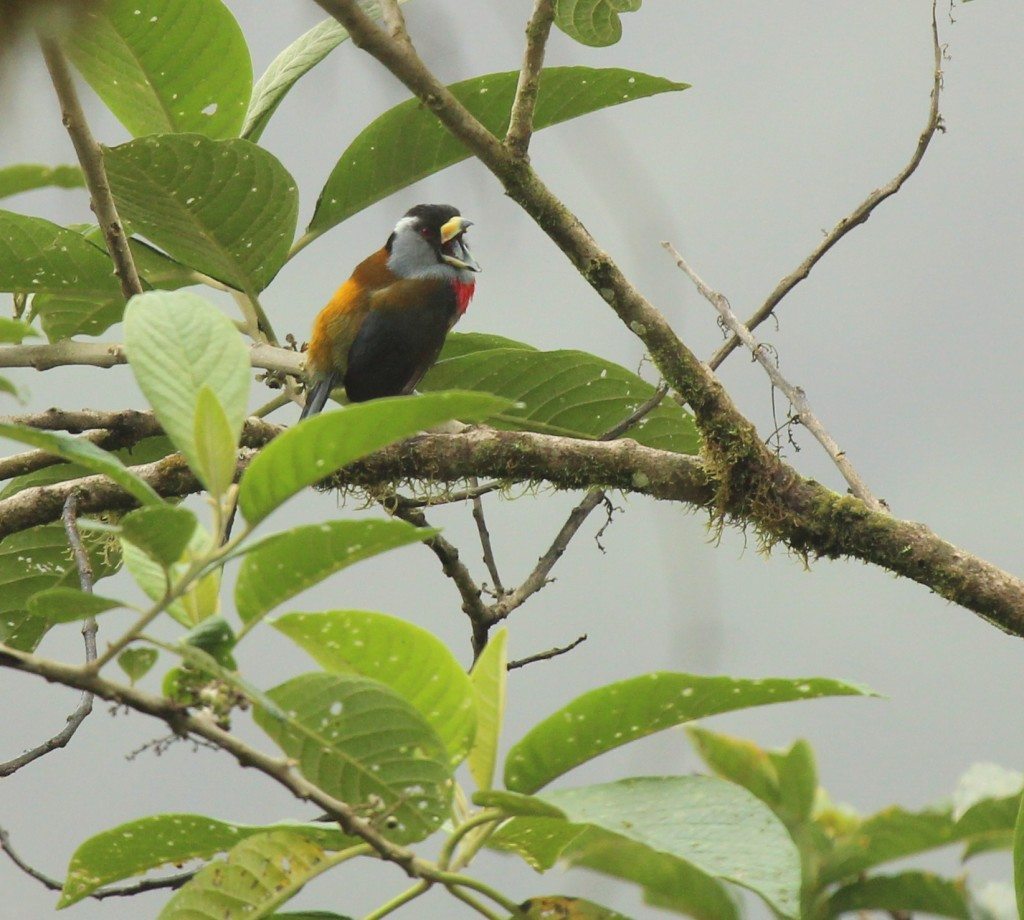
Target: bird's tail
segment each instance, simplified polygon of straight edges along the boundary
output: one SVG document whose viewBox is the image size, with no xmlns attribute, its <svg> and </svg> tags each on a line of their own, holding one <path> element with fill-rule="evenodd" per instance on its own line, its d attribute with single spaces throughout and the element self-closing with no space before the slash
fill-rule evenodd
<svg viewBox="0 0 1024 920">
<path fill-rule="evenodd" d="M 319 413 L 325 405 L 332 390 L 338 382 L 336 373 L 331 373 L 316 381 L 307 391 L 305 404 L 300 416 L 300 421 L 308 416 Z"/>
</svg>

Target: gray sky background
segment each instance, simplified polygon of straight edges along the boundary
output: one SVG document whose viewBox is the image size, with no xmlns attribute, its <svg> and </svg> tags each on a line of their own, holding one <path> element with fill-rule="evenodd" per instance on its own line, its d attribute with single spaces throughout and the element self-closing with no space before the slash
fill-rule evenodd
<svg viewBox="0 0 1024 920">
<path fill-rule="evenodd" d="M 624 21 L 624 39 L 611 49 L 587 49 L 553 32 L 548 63 L 628 67 L 692 83 L 693 89 L 615 108 L 538 134 L 531 149 L 535 165 L 697 352 L 707 357 L 721 341 L 713 312 L 659 248 L 669 238 L 745 317 L 840 217 L 905 164 L 925 123 L 932 75 L 928 0 L 650 2 Z M 803 563 L 780 550 L 764 559 L 751 536 L 730 529 L 716 543 L 700 514 L 631 497 L 597 550 L 591 522 L 556 569 L 558 581 L 511 618 L 511 654 L 517 657 L 590 634 L 572 655 L 512 674 L 506 744 L 567 700 L 601 683 L 659 669 L 742 676 L 832 676 L 867 684 L 885 698 L 824 701 L 754 710 L 711 720 L 708 725 L 773 747 L 808 738 L 831 796 L 866 812 L 896 802 L 913 809 L 945 797 L 971 762 L 1024 765 L 1021 707 L 1023 644 L 915 585 L 858 563 Z M 1024 65 L 1024 3 L 986 0 L 941 13 L 941 38 L 949 47 L 942 109 L 947 126 L 904 191 L 841 244 L 760 331 L 869 484 L 902 517 L 928 522 L 944 538 L 1021 573 L 1024 313 L 1020 309 L 1019 268 L 1024 242 Z M 473 249 L 485 272 L 461 330 L 499 333 L 545 348 L 578 347 L 636 368 L 643 355 L 636 341 L 480 165 L 466 162 L 370 207 L 305 250 L 283 270 L 263 298 L 278 330 L 305 339 L 315 313 L 356 261 L 380 245 L 399 214 L 418 201 L 450 201 L 474 220 Z M 121 822 L 160 811 L 190 811 L 253 824 L 302 813 L 287 795 L 219 755 L 176 747 L 162 757 L 123 758 L 162 729 L 138 716 L 109 716 L 101 705 L 64 752 L 54 753 L 0 785 L 0 817 L 24 857 L 58 877 L 81 839 Z M 262 138 L 299 181 L 303 225 L 337 156 L 367 122 L 408 95 L 395 80 L 347 44 L 298 85 Z M 291 609 L 362 608 L 389 611 L 434 630 L 468 663 L 468 635 L 456 596 L 427 551 L 413 547 L 348 571 L 300 597 Z M 412 35 L 424 57 L 446 81 L 518 67 L 528 2 L 416 0 L 405 7 Z M 3 80 L 0 164 L 69 162 L 73 156 L 40 62 L 27 49 Z M 574 498 L 548 494 L 486 505 L 505 581 L 521 579 L 559 527 Z M 0 672 L 2 759 L 56 732 L 76 695 Z M 30 408 L 141 405 L 127 369 L 9 373 L 31 392 Z M 487 857 L 479 870 L 516 899 L 554 891 L 586 895 L 639 918 L 662 916 L 621 886 L 584 874 L 536 876 L 510 859 Z M 313 3 L 227 0 L 249 39 L 257 75 L 285 44 L 323 17 Z M 699 769 L 682 731 L 672 731 L 615 752 L 575 772 L 566 784 Z M 317 880 L 289 908 L 322 907 L 358 915 L 404 886 L 398 870 L 362 867 Z M 267 686 L 310 667 L 302 652 L 257 631 L 241 650 L 242 663 Z M 770 385 L 742 354 L 733 356 L 721 374 L 738 402 L 766 433 L 773 428 Z M 47 916 L 56 899 L 0 859 L 0 920 Z M 88 219 L 80 192 L 26 194 L 4 206 L 66 222 Z M 164 895 L 128 902 L 83 903 L 70 911 L 79 920 L 122 920 L 157 914 Z M 479 556 L 468 506 L 433 514 L 474 565 Z M 337 514 L 333 499 L 310 493 L 292 502 L 276 522 L 282 527 Z M 799 431 L 798 469 L 838 489 L 842 481 L 812 440 Z M 470 916 L 438 893 L 395 916 L 437 918 Z M 108 144 L 127 136 L 86 91 L 95 132 Z M 48 638 L 41 651 L 78 660 L 81 638 L 72 628 Z M 996 855 L 972 864 L 978 878 L 1009 878 L 1009 859 Z M 239 731 L 270 748 L 242 718 Z M 927 862 L 956 872 L 952 855 Z"/>
</svg>

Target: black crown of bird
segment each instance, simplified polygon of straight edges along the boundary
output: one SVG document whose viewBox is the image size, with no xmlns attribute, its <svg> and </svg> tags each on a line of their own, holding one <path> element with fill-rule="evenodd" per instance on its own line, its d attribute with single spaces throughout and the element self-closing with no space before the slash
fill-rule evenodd
<svg viewBox="0 0 1024 920">
<path fill-rule="evenodd" d="M 456 208 L 439 204 L 419 204 L 409 210 L 397 223 L 384 245 L 360 263 L 316 317 L 305 361 L 308 375 L 307 399 L 301 418 L 320 412 L 334 388 L 343 384 L 349 402 L 411 393 L 438 357 L 447 334 L 467 309 L 475 289 L 475 274 L 481 270 L 466 244 L 465 234 L 472 222 L 462 217 Z"/>
</svg>

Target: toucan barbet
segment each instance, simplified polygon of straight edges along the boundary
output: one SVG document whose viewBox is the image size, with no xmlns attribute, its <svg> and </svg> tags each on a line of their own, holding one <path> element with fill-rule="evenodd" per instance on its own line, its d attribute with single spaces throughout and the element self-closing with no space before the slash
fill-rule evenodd
<svg viewBox="0 0 1024 920">
<path fill-rule="evenodd" d="M 437 204 L 419 204 L 409 210 L 397 223 L 384 246 L 361 262 L 316 317 L 308 349 L 306 364 L 309 380 L 303 418 L 322 410 L 333 388 L 343 384 L 350 402 L 411 393 L 436 360 L 448 332 L 466 310 L 475 290 L 475 273 L 480 270 L 465 241 L 465 233 L 472 222 L 463 218 L 455 207 Z"/>
</svg>

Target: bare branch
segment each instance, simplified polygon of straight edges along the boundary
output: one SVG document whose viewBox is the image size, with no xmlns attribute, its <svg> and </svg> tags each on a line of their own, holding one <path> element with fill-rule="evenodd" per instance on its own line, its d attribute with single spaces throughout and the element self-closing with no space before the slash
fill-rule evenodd
<svg viewBox="0 0 1024 920">
<path fill-rule="evenodd" d="M 72 141 L 90 193 L 92 208 L 98 221 L 126 300 L 143 290 L 128 243 L 128 239 L 114 203 L 104 165 L 102 151 L 92 134 L 84 115 L 66 57 L 57 39 L 40 37 L 43 56 L 61 106 L 63 122 Z"/>
<path fill-rule="evenodd" d="M 533 663 L 554 658 L 568 653 L 588 639 L 587 634 L 583 634 L 566 646 L 561 647 L 557 647 L 519 659 L 508 662 L 506 670 L 510 671 L 521 668 Z"/>
<path fill-rule="evenodd" d="M 875 511 L 883 512 L 887 509 L 870 491 L 849 460 L 812 411 L 803 389 L 789 383 L 764 348 L 734 314 L 727 299 L 720 293 L 709 288 L 693 269 L 670 243 L 663 242 L 663 246 L 674 258 L 678 267 L 689 276 L 703 297 L 718 311 L 723 322 L 749 349 L 754 357 L 765 370 L 774 385 L 787 396 L 796 412 L 801 424 L 807 428 L 826 451 L 847 482 L 853 494 Z"/>
<path fill-rule="evenodd" d="M 545 51 L 555 12 L 553 0 L 535 0 L 534 10 L 526 28 L 526 48 L 511 112 L 509 126 L 504 143 L 513 154 L 523 158 L 527 157 L 529 144 L 532 136 L 534 115 Z"/>
<path fill-rule="evenodd" d="M 485 517 L 481 498 L 479 493 L 472 496 L 472 513 L 476 523 L 481 545 L 484 561 L 492 580 L 492 585 L 497 598 L 505 593 L 497 567 L 490 536 Z M 479 490 L 479 482 L 474 476 L 470 481 L 470 488 Z"/>
<path fill-rule="evenodd" d="M 936 0 L 932 6 L 931 30 L 934 55 L 934 71 L 928 120 L 909 161 L 892 180 L 874 191 L 828 233 L 801 264 L 781 280 L 765 301 L 744 324 L 751 331 L 767 319 L 778 305 L 801 281 L 805 280 L 816 265 L 847 233 L 867 221 L 877 206 L 897 193 L 919 166 L 935 133 L 941 128 L 942 122 L 939 107 L 943 76 L 942 69 L 942 52 L 939 40 L 936 17 Z M 734 335 L 709 359 L 708 366 L 714 370 L 742 343 L 738 335 Z"/>
<path fill-rule="evenodd" d="M 65 747 L 92 711 L 94 695 L 85 691 L 78 707 L 68 716 L 65 727 L 50 739 L 17 757 L 0 764 L 0 778 L 11 775 L 28 764 L 59 748 Z M 81 540 L 77 525 L 77 494 L 72 491 L 65 501 L 62 515 L 65 528 L 78 571 L 82 592 L 93 593 L 93 574 L 91 562 Z M 86 662 L 93 662 L 97 656 L 96 641 L 97 624 L 92 616 L 85 619 L 82 629 L 85 647 Z M 6 848 L 5 840 L 0 839 L 0 845 Z"/>
<path fill-rule="evenodd" d="M 99 343 L 64 340 L 56 343 L 42 345 L 12 345 L 0 347 L 0 367 L 29 367 L 40 371 L 59 366 L 75 365 L 108 368 L 128 363 L 121 343 Z M 287 375 L 301 375 L 304 362 L 303 355 L 290 349 L 261 344 L 250 348 L 250 358 L 254 367 Z"/>
<path fill-rule="evenodd" d="M 444 574 L 453 581 L 462 599 L 462 609 L 471 622 L 474 657 L 480 654 L 486 644 L 490 617 L 489 609 L 481 598 L 482 591 L 461 559 L 458 548 L 438 533 L 425 542 L 441 563 Z M 393 505 L 390 501 L 386 506 L 395 516 L 417 527 L 430 527 L 429 523 L 421 510 L 411 505 L 401 496 L 395 495 Z"/>
<path fill-rule="evenodd" d="M 592 489 L 572 511 L 547 551 L 538 561 L 534 569 L 519 587 L 498 600 L 491 609 L 492 621 L 496 622 L 502 620 L 548 583 L 551 570 L 564 553 L 570 542 L 591 512 L 605 499 L 604 491 L 600 489 Z"/>
</svg>

